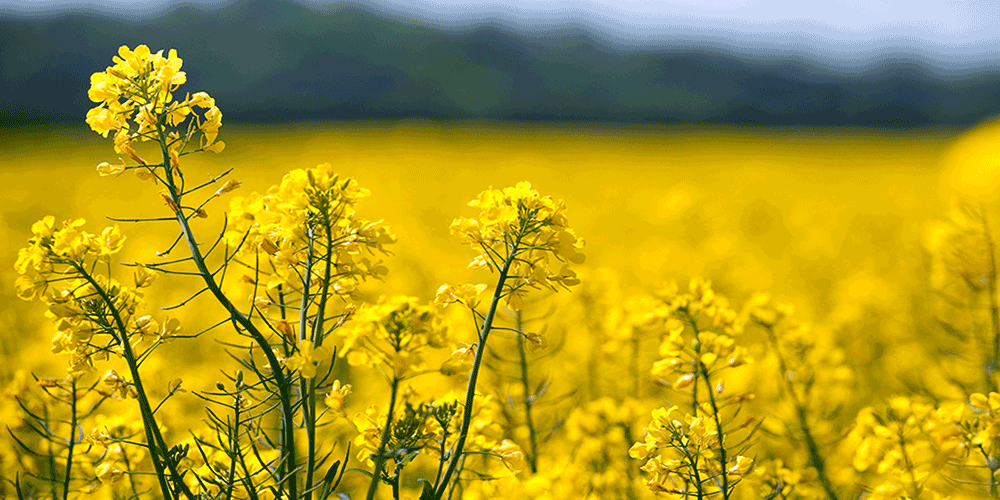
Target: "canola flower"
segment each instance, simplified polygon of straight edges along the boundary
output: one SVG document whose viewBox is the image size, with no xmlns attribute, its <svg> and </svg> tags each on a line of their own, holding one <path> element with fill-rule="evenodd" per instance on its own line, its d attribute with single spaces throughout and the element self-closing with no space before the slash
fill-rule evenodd
<svg viewBox="0 0 1000 500">
<path fill-rule="evenodd" d="M 737 344 L 734 336 L 743 333 L 744 322 L 736 311 L 730 309 L 728 300 L 715 292 L 707 280 L 692 279 L 685 294 L 673 283 L 662 288 L 658 302 L 649 303 L 652 308 L 640 317 L 643 323 L 661 331 L 660 360 L 653 364 L 651 375 L 661 383 L 689 397 L 690 414 L 675 405 L 654 410 L 643 441 L 635 443 L 629 450 L 630 457 L 646 461 L 641 469 L 650 475 L 647 485 L 651 490 L 676 495 L 717 496 L 728 499 L 753 465 L 753 459 L 742 454 L 753 432 L 754 417 L 741 417 L 741 421 L 735 421 L 743 402 L 752 400 L 754 394 L 726 391 L 721 373 L 751 362 L 744 347 Z M 747 434 L 737 442 L 735 434 Z"/>
<path fill-rule="evenodd" d="M 579 251 L 585 243 L 567 225 L 564 202 L 543 197 L 525 181 L 514 187 L 501 190 L 489 188 L 468 204 L 480 210 L 479 218 L 457 218 L 451 225 L 452 234 L 460 235 L 478 253 L 469 266 L 498 272 L 497 284 L 488 310 L 484 315 L 477 310 L 467 296 L 463 302 L 472 312 L 480 329 L 470 372 L 461 427 L 446 470 L 429 496 L 435 500 L 443 498 L 459 465 L 471 423 L 479 371 L 500 300 L 504 299 L 511 309 L 519 309 L 523 303 L 523 296 L 529 288 L 557 289 L 557 285 L 565 288 L 580 283 L 566 261 L 582 264 L 584 257 Z M 446 285 L 439 289 L 437 302 L 446 304 L 460 301 L 452 288 Z M 459 286 L 460 293 L 466 296 L 471 289 Z M 551 268 L 557 263 L 561 264 L 557 272 Z"/>
<path fill-rule="evenodd" d="M 825 342 L 826 337 L 807 324 L 796 322 L 792 305 L 774 302 L 768 294 L 758 294 L 749 301 L 746 312 L 752 323 L 764 329 L 768 343 L 769 362 L 779 375 L 780 384 L 776 389 L 788 408 L 773 407 L 774 417 L 763 423 L 767 431 L 790 441 L 791 450 L 801 450 L 804 458 L 787 449 L 772 452 L 789 458 L 789 462 L 805 463 L 808 467 L 798 468 L 780 459 L 775 459 L 755 472 L 758 480 L 770 490 L 780 487 L 794 489 L 801 495 L 832 500 L 839 498 L 836 487 L 830 476 L 828 457 L 833 451 L 820 445 L 836 440 L 830 431 L 833 427 L 831 421 L 849 400 L 854 373 L 845 362 L 845 355 L 842 350 Z M 773 439 L 775 447 L 780 446 L 781 439 Z"/>
</svg>

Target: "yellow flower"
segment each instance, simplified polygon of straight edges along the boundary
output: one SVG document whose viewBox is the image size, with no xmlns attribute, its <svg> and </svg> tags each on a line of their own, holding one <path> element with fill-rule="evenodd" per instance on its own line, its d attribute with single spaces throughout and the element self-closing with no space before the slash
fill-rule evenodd
<svg viewBox="0 0 1000 500">
<path fill-rule="evenodd" d="M 215 142 L 220 126 L 221 128 L 222 114 L 218 107 L 210 107 L 205 113 L 205 118 L 200 127 L 206 141 L 209 145 Z"/>
<path fill-rule="evenodd" d="M 107 162 L 103 162 L 97 166 L 97 170 L 100 176 L 104 177 L 107 176 L 122 174 L 125 170 L 125 165 L 113 165 Z"/>
<path fill-rule="evenodd" d="M 345 397 L 352 392 L 352 384 L 342 384 L 340 380 L 335 380 L 331 387 L 330 391 L 324 400 L 324 403 L 330 408 L 334 415 L 341 417 L 345 415 L 343 411 L 344 401 Z"/>
<path fill-rule="evenodd" d="M 158 273 L 150 269 L 142 264 L 138 264 L 134 273 L 134 281 L 136 288 L 141 288 L 150 286 L 158 277 Z"/>
<path fill-rule="evenodd" d="M 219 152 L 224 148 L 224 143 L 215 142 L 221 124 L 222 114 L 208 94 L 199 92 L 184 101 L 175 101 L 172 93 L 187 80 L 185 72 L 181 70 L 183 62 L 175 49 L 170 49 L 165 58 L 162 50 L 152 53 L 147 45 L 139 45 L 134 50 L 122 45 L 112 60 L 113 66 L 92 75 L 87 97 L 98 105 L 88 111 L 86 120 L 92 130 L 106 137 L 109 131 L 117 130 L 114 141 L 116 152 L 125 153 L 141 164 L 146 165 L 128 144 L 134 139 L 145 141 L 157 136 L 153 132 L 163 128 L 167 138 L 169 151 L 173 153 L 184 150 L 191 138 L 187 133 L 189 120 L 194 120 L 202 133 L 201 149 Z M 117 167 L 102 164 L 101 175 L 117 174 Z M 195 106 L 204 109 L 204 117 L 193 116 Z"/>
<path fill-rule="evenodd" d="M 113 484 L 123 478 L 124 472 L 117 468 L 112 464 L 108 462 L 104 462 L 96 467 L 94 470 L 96 477 L 103 483 Z"/>
<path fill-rule="evenodd" d="M 749 471 L 753 464 L 753 459 L 743 456 L 738 456 L 736 459 L 735 464 L 728 469 L 728 473 L 732 475 L 741 476 L 745 475 Z"/>
<path fill-rule="evenodd" d="M 692 373 L 688 373 L 678 378 L 675 382 L 672 387 L 676 390 L 680 390 L 689 386 L 694 383 L 696 376 Z"/>
<path fill-rule="evenodd" d="M 505 439 L 497 446 L 493 448 L 494 453 L 499 454 L 504 464 L 512 473 L 516 474 L 524 470 L 527 464 L 524 454 L 519 446 L 510 441 Z"/>
<path fill-rule="evenodd" d="M 462 303 L 474 309 L 479 305 L 479 297 L 487 288 L 487 284 L 463 284 L 456 287 L 447 284 L 443 284 L 437 291 L 434 303 L 440 307 L 445 307 L 453 303 Z"/>
<path fill-rule="evenodd" d="M 980 393 L 973 393 L 969 398 L 971 405 L 976 408 L 993 412 L 1000 410 L 1000 394 L 992 391 L 988 396 Z"/>
<path fill-rule="evenodd" d="M 521 182 L 515 186 L 501 190 L 489 188 L 468 204 L 481 210 L 477 219 L 458 217 L 450 226 L 451 233 L 462 237 L 477 253 L 469 268 L 497 268 L 505 261 L 510 261 L 509 276 L 513 283 L 508 285 L 506 294 L 508 307 L 519 308 L 525 288 L 546 288 L 554 291 L 559 287 L 574 286 L 580 281 L 564 262 L 582 263 L 585 257 L 579 251 L 585 243 L 567 225 L 564 202 L 541 196 L 528 182 Z M 445 296 L 444 303 L 450 298 Z"/>
<path fill-rule="evenodd" d="M 441 365 L 440 372 L 446 376 L 450 376 L 467 373 L 471 370 L 472 365 L 475 354 L 474 348 L 467 346 L 454 350 L 450 357 Z"/>
<path fill-rule="evenodd" d="M 189 99 L 187 99 L 187 104 L 192 107 L 195 106 L 203 108 L 210 108 L 215 107 L 215 100 L 208 94 L 204 92 L 196 92 L 195 94 L 191 95 Z"/>
<path fill-rule="evenodd" d="M 214 196 L 221 196 L 221 195 L 232 191 L 240 187 L 242 183 L 239 181 L 233 180 L 229 180 L 221 187 L 215 192 Z"/>
<path fill-rule="evenodd" d="M 64 227 L 53 234 L 53 241 L 51 246 L 52 252 L 61 257 L 67 258 L 78 262 L 90 249 L 93 239 L 92 235 L 78 229 L 85 224 L 85 219 L 79 218 L 71 222 L 64 223 Z"/>
<path fill-rule="evenodd" d="M 226 148 L 226 143 L 223 141 L 217 141 L 213 143 L 202 147 L 202 150 L 212 152 L 217 154 L 222 152 Z"/>
<path fill-rule="evenodd" d="M 311 379 L 315 377 L 317 373 L 317 368 L 316 363 L 320 363 L 332 356 L 327 349 L 323 347 L 315 348 L 312 341 L 308 340 L 302 340 L 299 345 L 297 352 L 285 360 L 285 366 L 294 371 L 297 370 L 303 378 Z"/>
<path fill-rule="evenodd" d="M 30 276 L 26 275 L 18 277 L 15 283 L 15 290 L 18 297 L 23 300 L 30 301 L 42 295 L 45 291 L 47 287 L 47 281 L 42 277 L 38 275 Z"/>
<path fill-rule="evenodd" d="M 116 116 L 114 112 L 106 108 L 97 107 L 88 111 L 86 118 L 86 123 L 90 125 L 91 129 L 104 137 L 112 130 L 121 128 L 122 124 Z"/>
<path fill-rule="evenodd" d="M 644 460 L 651 456 L 652 453 L 656 451 L 657 447 L 656 443 L 651 441 L 645 441 L 643 442 L 637 442 L 632 445 L 628 452 L 629 456 L 635 459 Z"/>
<path fill-rule="evenodd" d="M 161 331 L 159 332 L 159 336 L 162 341 L 168 340 L 180 333 L 182 329 L 180 322 L 177 318 L 169 318 L 163 325 Z"/>
<path fill-rule="evenodd" d="M 125 242 L 126 238 L 122 233 L 118 224 L 104 229 L 100 237 L 95 239 L 97 246 L 97 252 L 99 256 L 104 256 L 114 254 L 120 252 Z"/>
</svg>

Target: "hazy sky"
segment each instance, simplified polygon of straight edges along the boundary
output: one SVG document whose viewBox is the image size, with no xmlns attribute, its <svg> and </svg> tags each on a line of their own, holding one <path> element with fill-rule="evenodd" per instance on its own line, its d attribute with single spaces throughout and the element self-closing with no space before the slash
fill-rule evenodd
<svg viewBox="0 0 1000 500">
<path fill-rule="evenodd" d="M 721 34 L 761 36 L 780 42 L 782 38 L 819 40 L 836 45 L 898 43 L 960 48 L 977 52 L 990 52 L 1000 47 L 1000 0 L 585 0 L 371 0 L 363 3 L 379 5 L 394 11 L 412 12 L 423 18 L 439 20 L 446 23 L 462 23 L 492 17 L 512 18 L 528 24 L 538 21 L 588 20 L 627 34 L 655 37 L 667 34 L 678 34 L 714 36 Z M 132 15 L 154 12 L 171 3 L 163 0 L 0 0 L 0 10 L 34 11 L 38 12 L 77 7 L 128 12 Z M 210 5 L 224 3 L 220 0 L 196 0 L 189 3 Z M 313 3 L 338 3 L 324 0 L 306 0 Z"/>
</svg>

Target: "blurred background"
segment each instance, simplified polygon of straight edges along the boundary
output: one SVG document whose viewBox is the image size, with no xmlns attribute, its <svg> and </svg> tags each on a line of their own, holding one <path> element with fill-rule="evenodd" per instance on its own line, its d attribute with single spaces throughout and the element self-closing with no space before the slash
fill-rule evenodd
<svg viewBox="0 0 1000 500">
<path fill-rule="evenodd" d="M 936 1 L 834 0 L 804 4 L 787 0 L 586 0 L 507 0 L 477 3 L 457 0 L 288 1 L 260 0 L 174 2 L 143 0 L 2 0 L 0 8 L 0 127 L 79 120 L 90 106 L 85 94 L 90 73 L 104 68 L 120 44 L 179 49 L 192 86 L 211 90 L 229 119 L 244 122 L 421 118 L 767 125 L 849 125 L 890 128 L 972 124 L 1000 110 L 997 27 L 1000 7 L 987 0 Z"/>
<path fill-rule="evenodd" d="M 848 335 L 858 343 L 889 330 L 908 332 L 927 295 L 930 258 L 925 239 L 929 224 L 946 217 L 954 196 L 971 197 L 994 212 L 1000 154 L 993 117 L 1000 109 L 1000 7 L 988 1 L 831 1 L 806 4 L 783 0 L 536 1 L 514 0 L 474 3 L 456 0 L 355 2 L 252 0 L 177 3 L 133 0 L 0 0 L 0 227 L 3 300 L 18 306 L 0 309 L 2 355 L 47 361 L 47 327 L 40 305 L 15 301 L 11 266 L 34 221 L 52 213 L 58 221 L 84 216 L 93 232 L 107 224 L 105 217 L 157 217 L 164 209 L 153 185 L 131 178 L 100 178 L 93 166 L 117 159 L 110 142 L 87 129 L 89 75 L 107 68 L 120 45 L 178 50 L 189 79 L 180 92 L 208 91 L 223 112 L 223 154 L 185 156 L 184 170 L 197 179 L 235 167 L 234 178 L 245 182 L 238 194 L 265 190 L 289 170 L 330 162 L 374 193 L 360 208 L 365 217 L 390 224 L 399 236 L 386 283 L 373 283 L 363 292 L 372 300 L 382 292 L 430 298 L 441 283 L 479 282 L 487 278 L 465 268 L 471 255 L 447 230 L 477 192 L 529 179 L 542 193 L 566 200 L 571 224 L 588 242 L 585 276 L 611 268 L 625 294 L 653 290 L 660 282 L 704 276 L 737 302 L 762 289 L 796 304 L 805 319 L 843 324 L 861 320 L 872 332 Z M 152 260 L 175 236 L 156 227 L 123 226 L 130 240 L 123 262 Z M 204 234 L 217 230 L 229 201 L 210 203 Z M 189 290 L 180 282 L 162 286 L 162 306 L 182 299 Z"/>
<path fill-rule="evenodd" d="M 202 176 L 234 167 L 246 190 L 265 190 L 289 170 L 329 161 L 373 191 L 366 216 L 387 221 L 400 236 L 387 285 L 371 289 L 431 298 L 439 283 L 478 279 L 464 269 L 468 256 L 448 233 L 448 224 L 481 189 L 530 180 L 542 191 L 567 200 L 574 226 L 588 241 L 589 268 L 613 268 L 625 287 L 646 291 L 660 281 L 706 275 L 736 298 L 761 289 L 792 298 L 817 318 L 832 314 L 847 289 L 883 290 L 924 275 L 923 233 L 928 222 L 945 215 L 953 195 L 972 196 L 989 204 L 1000 181 L 993 115 L 1000 111 L 1000 5 L 985 1 L 893 1 L 683 0 L 505 0 L 481 4 L 459 0 L 298 1 L 0 0 L 0 178 L 5 206 L 0 212 L 4 259 L 12 261 L 32 222 L 52 213 L 60 220 L 80 216 L 100 225 L 105 217 L 157 214 L 156 187 L 133 180 L 97 178 L 92 165 L 116 159 L 109 142 L 87 129 L 89 75 L 107 67 L 120 45 L 177 48 L 189 80 L 181 92 L 209 91 L 223 112 L 224 154 L 187 156 L 184 164 Z M 149 228 L 131 227 L 137 259 L 151 258 L 157 241 Z M 212 215 L 226 211 L 225 202 L 216 202 Z M 3 282 L 9 298 L 13 276 Z"/>
</svg>

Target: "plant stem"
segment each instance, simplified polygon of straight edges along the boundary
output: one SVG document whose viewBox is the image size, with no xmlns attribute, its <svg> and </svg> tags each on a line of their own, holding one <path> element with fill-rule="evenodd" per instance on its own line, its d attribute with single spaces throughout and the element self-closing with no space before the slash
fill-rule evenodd
<svg viewBox="0 0 1000 500">
<path fill-rule="evenodd" d="M 186 217 L 179 210 L 175 215 L 199 273 L 211 293 L 230 315 L 251 337 L 260 348 L 268 362 L 278 390 L 282 414 L 282 443 L 280 453 L 280 461 L 288 472 L 279 479 L 280 492 L 287 486 L 289 499 L 297 500 L 296 463 L 296 452 L 294 442 L 294 413 L 290 383 L 285 376 L 283 368 L 275 355 L 269 342 L 251 320 L 238 309 L 224 293 L 216 282 L 213 274 L 208 268 L 197 241 Z M 169 158 L 166 138 L 161 126 L 159 128 L 160 141 L 168 191 L 175 204 L 180 207 L 181 201 L 176 189 Z"/>
<path fill-rule="evenodd" d="M 399 468 L 397 465 L 391 484 L 392 490 L 393 500 L 399 500 L 400 496 L 400 490 L 399 485 L 400 481 L 399 472 Z"/>
<path fill-rule="evenodd" d="M 695 386 L 699 373 L 705 382 L 710 404 L 712 409 L 713 419 L 716 426 L 717 437 L 719 444 L 719 458 L 721 479 L 721 483 L 720 487 L 723 499 L 728 500 L 730 495 L 728 482 L 727 461 L 727 452 L 724 441 L 724 433 L 714 392 L 707 367 L 701 360 L 701 344 L 699 336 L 700 332 L 694 318 L 689 315 L 689 319 L 695 334 L 695 347 L 696 359 L 694 360 L 696 367 Z"/>
<path fill-rule="evenodd" d="M 532 415 L 532 409 L 535 396 L 531 394 L 528 371 L 528 366 L 524 343 L 525 339 L 523 331 L 522 316 L 521 311 L 515 311 L 516 328 L 518 332 L 517 343 L 520 361 L 521 378 L 524 394 L 523 399 L 524 403 L 526 424 L 529 432 L 529 437 L 530 451 L 527 458 L 532 473 L 537 473 L 537 441 L 535 428 Z"/>
<path fill-rule="evenodd" d="M 300 377 L 299 382 L 303 424 L 306 430 L 307 448 L 305 493 L 304 500 L 311 500 L 313 479 L 315 467 L 315 408 L 313 395 L 315 388 L 313 380 Z M 316 346 L 314 337 L 307 332 L 308 320 L 308 309 L 311 298 L 310 283 L 312 275 L 314 235 L 311 227 L 307 225 L 306 232 L 307 236 L 306 257 L 303 279 L 299 323 L 299 343 L 308 340 L 312 340 Z M 322 308 L 317 314 L 317 322 L 322 315 Z"/>
<path fill-rule="evenodd" d="M 303 416 L 307 434 L 306 491 L 303 500 L 311 500 L 313 481 L 316 465 L 316 384 L 315 379 L 308 379 L 303 386 Z M 313 324 L 311 338 L 316 348 L 322 347 L 325 316 L 332 274 L 333 238 L 330 221 L 324 217 L 323 224 L 325 231 L 325 244 L 326 248 L 324 276 L 320 285 L 319 304 Z M 310 274 L 308 270 L 312 264 L 312 250 L 314 241 L 312 228 L 308 228 L 309 242 L 307 253 L 307 263 L 306 281 L 310 280 Z M 306 301 L 304 301 L 301 314 L 303 318 L 308 314 Z M 304 335 L 304 326 L 300 335 Z M 303 289 L 307 290 L 305 283 Z"/>
<path fill-rule="evenodd" d="M 91 284 L 112 315 L 115 329 L 119 332 L 117 340 L 122 348 L 122 353 L 133 379 L 132 384 L 135 389 L 148 447 L 161 490 L 166 500 L 172 500 L 174 497 L 167 482 L 167 475 L 164 469 L 164 463 L 171 465 L 171 477 L 177 487 L 183 484 L 176 471 L 169 462 L 166 452 L 166 445 L 160 433 L 138 370 L 138 365 L 131 346 L 125 323 L 111 298 L 106 291 L 81 264 L 73 262 L 72 267 Z M 188 497 L 193 498 L 184 486 L 183 490 Z"/>
<path fill-rule="evenodd" d="M 76 441 L 77 415 L 77 397 L 76 378 L 71 380 L 71 396 L 70 400 L 71 412 L 71 427 L 67 454 L 65 474 L 63 484 L 63 500 L 68 500 L 69 491 L 71 479 L 71 471 L 73 463 L 73 458 L 74 448 Z"/>
<path fill-rule="evenodd" d="M 803 434 L 809 454 L 810 465 L 816 470 L 819 479 L 829 500 L 839 500 L 827 475 L 824 460 L 808 423 L 807 409 L 798 397 L 791 380 L 788 376 L 789 371 L 784 357 L 778 345 L 776 331 L 770 326 L 765 326 L 771 346 L 778 358 L 781 377 L 785 382 L 786 388 L 791 397 L 796 410 L 799 427 Z"/>
<path fill-rule="evenodd" d="M 242 388 L 236 387 L 237 393 L 234 399 L 234 418 L 233 425 L 230 429 L 229 441 L 230 451 L 232 454 L 229 470 L 229 475 L 227 479 L 226 500 L 231 500 L 235 482 L 236 463 L 240 452 L 239 441 L 240 409 L 242 402 L 242 397 L 239 393 Z"/>
<path fill-rule="evenodd" d="M 486 344 L 503 291 L 507 276 L 516 254 L 520 239 L 519 237 L 510 250 L 501 270 L 490 307 L 484 321 L 469 378 L 465 404 L 463 410 L 463 422 L 455 445 L 451 454 L 449 466 L 437 487 L 434 497 L 435 500 L 440 500 L 443 496 L 460 461 L 471 423 L 475 396 L 475 390 L 478 374 L 486 348 Z"/>
<path fill-rule="evenodd" d="M 385 451 L 390 435 L 392 422 L 400 379 L 394 375 L 391 386 L 391 393 L 389 409 L 386 417 L 386 421 L 378 449 L 375 458 L 375 467 L 373 477 L 366 495 L 366 500 L 372 500 L 374 497 L 381 479 L 381 475 L 386 463 Z"/>
<path fill-rule="evenodd" d="M 900 450 L 902 456 L 904 460 L 904 464 L 909 472 L 910 478 L 913 485 L 913 491 L 911 492 L 911 498 L 919 498 L 922 489 L 918 483 L 913 464 L 906 450 L 906 444 L 903 432 L 903 428 L 901 424 L 898 435 Z"/>
<path fill-rule="evenodd" d="M 728 483 L 727 460 L 727 452 L 724 441 L 724 435 L 717 405 L 708 372 L 707 368 L 699 359 L 698 364 L 708 390 L 709 399 L 712 409 L 714 422 L 716 426 L 717 437 L 719 442 L 719 460 L 721 469 L 720 473 L 722 477 L 722 498 L 728 500 L 730 493 Z"/>
</svg>

